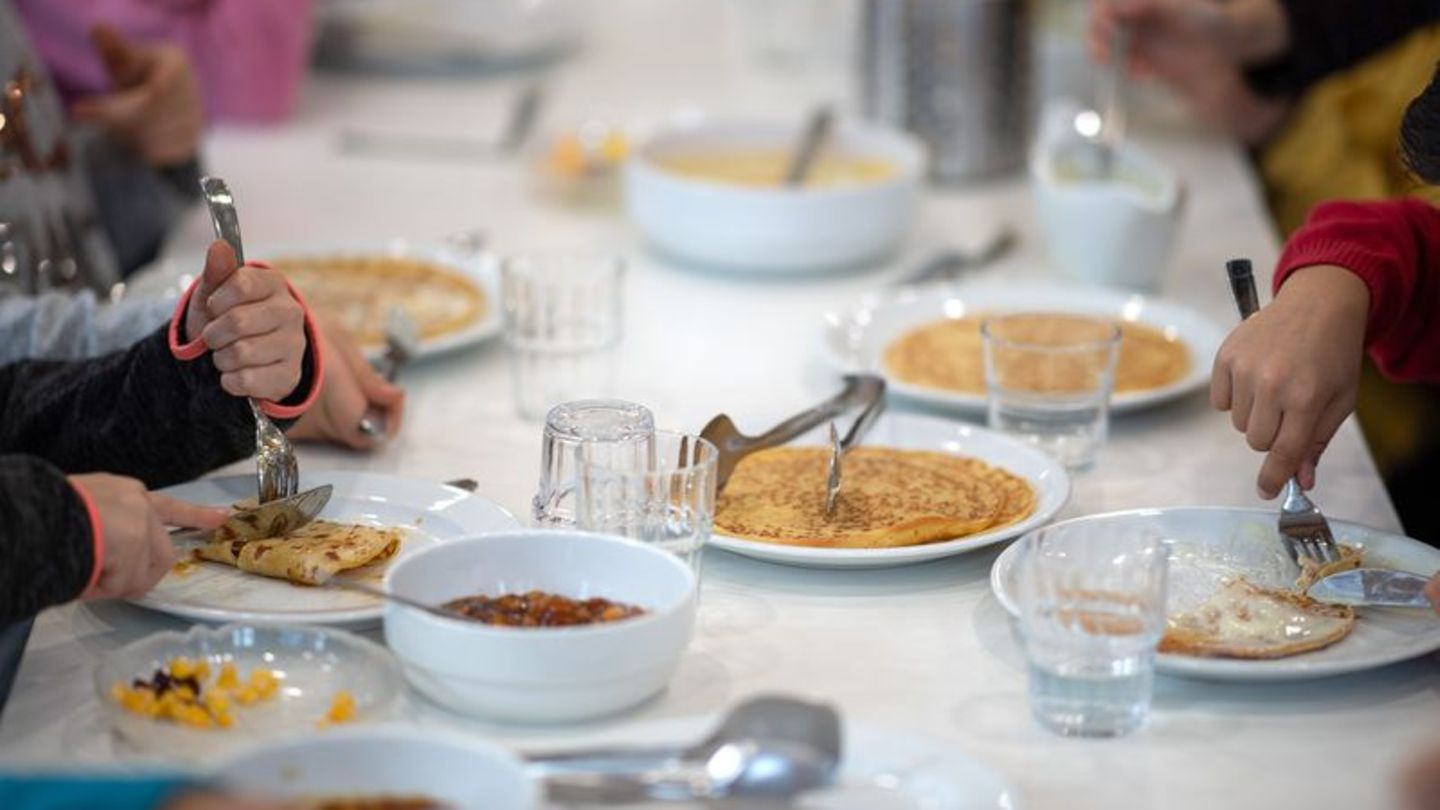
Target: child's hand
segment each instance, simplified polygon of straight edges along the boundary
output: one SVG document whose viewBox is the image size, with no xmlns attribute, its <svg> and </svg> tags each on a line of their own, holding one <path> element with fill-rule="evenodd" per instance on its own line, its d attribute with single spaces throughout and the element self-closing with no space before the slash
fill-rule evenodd
<svg viewBox="0 0 1440 810">
<path fill-rule="evenodd" d="M 1299 270 L 1286 281 L 1271 304 L 1235 328 L 1216 356 L 1211 385 L 1211 402 L 1217 409 L 1231 411 L 1233 423 L 1253 449 L 1267 452 L 1257 482 L 1261 497 L 1274 498 L 1287 479 L 1297 475 L 1303 488 L 1313 487 L 1317 460 L 1328 442 L 1355 405 L 1370 296 L 1364 281 L 1349 271 L 1335 266 L 1315 266 Z"/>
<path fill-rule="evenodd" d="M 300 382 L 307 343 L 303 309 L 290 292 L 280 271 L 253 265 L 238 266 L 233 252 L 225 242 L 217 240 L 208 249 L 203 275 L 190 300 L 184 325 L 189 339 L 199 337 L 212 352 L 212 359 L 221 374 L 221 385 L 229 394 L 279 402 L 289 396 Z"/>
</svg>

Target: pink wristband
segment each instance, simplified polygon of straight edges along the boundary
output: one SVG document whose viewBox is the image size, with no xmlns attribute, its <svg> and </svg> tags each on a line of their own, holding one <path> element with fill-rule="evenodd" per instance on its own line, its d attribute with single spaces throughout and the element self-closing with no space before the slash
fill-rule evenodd
<svg viewBox="0 0 1440 810">
<path fill-rule="evenodd" d="M 72 479 L 67 479 L 85 507 L 92 531 L 93 555 L 94 562 L 92 572 L 82 593 L 89 591 L 96 586 L 100 577 L 104 561 L 104 539 L 103 526 L 98 512 L 92 500 L 82 487 Z"/>
</svg>

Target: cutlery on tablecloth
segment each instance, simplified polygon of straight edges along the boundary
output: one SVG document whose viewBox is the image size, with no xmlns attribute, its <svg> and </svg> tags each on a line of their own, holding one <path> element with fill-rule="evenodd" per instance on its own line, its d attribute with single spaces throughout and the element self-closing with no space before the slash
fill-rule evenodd
<svg viewBox="0 0 1440 810">
<path fill-rule="evenodd" d="M 397 306 L 392 306 L 387 313 L 385 331 L 386 349 L 376 365 L 377 370 L 386 381 L 394 383 L 401 369 L 407 365 L 419 354 L 421 341 L 419 328 L 404 310 Z M 370 408 L 358 424 L 358 431 L 373 438 L 383 437 L 388 430 L 384 414 Z"/>
<path fill-rule="evenodd" d="M 722 491 L 740 460 L 751 453 L 784 444 L 814 428 L 838 417 L 853 407 L 870 405 L 878 398 L 883 398 L 885 391 L 884 379 L 872 374 L 845 375 L 845 388 L 835 396 L 784 421 L 759 436 L 748 436 L 741 433 L 727 414 L 719 414 L 706 424 L 700 435 L 717 447 L 717 492 Z"/>
<path fill-rule="evenodd" d="M 1374 568 L 1358 568 L 1332 574 L 1311 585 L 1307 592 L 1310 597 L 1322 602 L 1363 607 L 1399 607 L 1431 609 L 1432 605 L 1422 591 L 1430 578 L 1408 572 Z"/>
<path fill-rule="evenodd" d="M 260 504 L 296 495 L 299 481 L 298 464 L 293 448 L 284 434 L 263 412 L 253 398 L 247 398 L 256 426 L 257 493 Z M 216 236 L 229 244 L 238 263 L 245 262 L 239 223 L 233 196 L 224 180 L 217 176 L 201 177 L 200 184 Z"/>
<path fill-rule="evenodd" d="M 1328 523 L 1319 509 L 1305 494 L 1293 476 L 1286 484 L 1281 505 L 1278 527 L 1288 553 L 1297 565 L 1303 557 L 1323 564 L 1336 561 L 1342 558 Z M 1235 259 L 1227 262 L 1226 267 L 1233 294 L 1243 320 L 1260 309 L 1250 261 L 1245 259 Z"/>
<path fill-rule="evenodd" d="M 948 281 L 954 281 L 962 271 L 978 269 L 998 260 L 1011 251 L 1018 242 L 1017 232 L 1010 224 L 1004 224 L 979 247 L 973 250 L 946 249 L 938 251 L 911 272 L 892 282 L 892 286 L 906 286 L 920 284 L 938 279 Z"/>
<path fill-rule="evenodd" d="M 779 802 L 833 783 L 842 758 L 841 717 L 833 707 L 779 696 L 761 696 L 734 707 L 717 728 L 701 742 L 687 746 L 644 748 L 606 748 L 533 754 L 526 757 L 530 771 L 543 779 L 550 801 L 608 804 L 654 801 L 687 801 L 721 799 Z"/>
<path fill-rule="evenodd" d="M 880 393 L 869 401 L 843 438 L 839 436 L 833 420 L 830 425 L 829 434 L 831 452 L 828 460 L 825 512 L 827 517 L 833 515 L 842 488 L 842 466 L 843 456 L 863 439 L 866 433 L 885 408 L 884 383 L 882 379 Z"/>
<path fill-rule="evenodd" d="M 357 129 L 344 130 L 338 135 L 337 148 L 343 154 L 353 156 L 415 158 L 434 160 L 473 160 L 496 157 L 507 157 L 519 153 L 529 139 L 540 116 L 545 98 L 544 86 L 538 82 L 524 87 L 512 100 L 502 129 L 495 139 L 486 139 L 446 135 L 373 131 Z"/>
</svg>

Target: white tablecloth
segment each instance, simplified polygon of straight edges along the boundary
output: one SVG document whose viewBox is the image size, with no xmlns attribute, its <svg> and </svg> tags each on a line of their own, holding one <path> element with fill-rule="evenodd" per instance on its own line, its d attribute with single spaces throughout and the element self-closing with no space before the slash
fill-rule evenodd
<svg viewBox="0 0 1440 810">
<path fill-rule="evenodd" d="M 1433 730 L 1440 713 L 1440 673 L 1428 658 L 1355 677 L 1289 686 L 1212 685 L 1160 678 L 1151 727 L 1127 739 L 1107 742 L 1065 741 L 1038 730 L 1027 716 L 1023 659 L 986 580 L 994 549 L 932 564 L 882 571 L 832 572 L 780 567 L 711 552 L 698 634 L 671 688 L 658 700 L 619 718 L 574 729 L 494 728 L 446 718 L 431 707 L 414 710 L 426 722 L 456 722 L 514 743 L 599 738 L 660 718 L 712 715 L 751 692 L 776 690 L 836 701 L 850 719 L 944 742 L 997 768 L 1019 787 L 1029 808 L 1381 807 L 1390 804 L 1394 771 Z M 208 142 L 209 169 L 227 178 L 238 196 L 248 243 L 353 242 L 399 236 L 425 240 L 480 227 L 498 248 L 561 247 L 622 252 L 632 264 L 618 395 L 650 405 L 662 426 L 693 429 L 723 409 L 744 429 L 762 428 L 833 391 L 837 381 L 818 359 L 817 340 L 823 312 L 845 305 L 941 245 L 978 243 L 998 222 L 1013 222 L 1025 237 L 1020 250 L 981 277 L 1044 276 L 1044 253 L 1027 192 L 1020 178 L 928 194 L 907 251 L 885 269 L 812 279 L 762 280 L 668 267 L 646 254 L 619 214 L 572 210 L 537 197 L 531 171 L 518 161 L 464 163 L 346 158 L 335 150 L 335 133 L 351 124 L 457 135 L 494 132 L 515 86 L 503 80 L 320 77 L 311 79 L 298 120 L 277 129 L 220 128 Z M 552 127 L 595 114 L 622 123 L 652 121 L 687 106 L 727 112 L 799 111 L 807 89 L 836 86 L 832 78 L 783 81 L 746 67 L 719 4 L 611 2 L 586 50 L 554 74 L 545 123 Z M 539 427 L 514 417 L 501 346 L 493 344 L 420 365 L 406 375 L 410 396 L 404 435 L 372 456 L 305 447 L 305 467 L 374 470 L 434 479 L 473 476 L 481 494 L 524 516 L 537 475 Z M 50 609 L 38 621 L 0 730 L 0 762 L 111 763 L 120 756 L 98 716 L 90 679 L 97 655 L 178 621 L 120 604 Z M 1064 516 L 1155 505 L 1253 505 L 1257 455 L 1201 395 L 1118 420 L 1098 467 L 1078 477 Z M 1262 270 L 1274 260 L 1277 243 L 1242 151 L 1222 139 L 1170 127 L 1140 131 L 1140 138 L 1181 173 L 1191 192 L 1178 249 L 1163 292 L 1229 323 L 1235 317 L 1221 268 L 1226 258 L 1249 255 Z M 1327 452 L 1317 498 L 1329 515 L 1393 530 L 1398 522 L 1356 427 L 1346 424 Z M 170 252 L 193 257 L 209 239 L 208 224 L 198 211 Z"/>
</svg>

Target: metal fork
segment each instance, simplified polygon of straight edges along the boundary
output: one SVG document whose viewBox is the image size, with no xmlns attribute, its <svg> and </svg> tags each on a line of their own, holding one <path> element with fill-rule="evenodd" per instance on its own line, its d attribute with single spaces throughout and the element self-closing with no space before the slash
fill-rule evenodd
<svg viewBox="0 0 1440 810">
<path fill-rule="evenodd" d="M 1295 477 L 1286 482 L 1278 523 L 1278 528 L 1290 557 L 1299 565 L 1302 558 L 1321 563 L 1337 561 L 1341 556 L 1328 523 L 1320 510 L 1303 492 Z M 1259 309 L 1251 263 L 1244 259 L 1236 259 L 1225 263 L 1232 291 L 1242 318 L 1247 318 Z"/>
<path fill-rule="evenodd" d="M 284 434 L 262 411 L 253 398 L 247 398 L 256 426 L 256 451 L 258 500 L 262 503 L 295 495 L 299 485 L 298 465 L 293 448 Z M 244 256 L 237 214 L 234 207 L 234 198 L 222 178 L 207 176 L 201 178 L 200 184 L 217 237 L 227 242 L 233 251 L 237 262 L 244 263 Z"/>
</svg>

